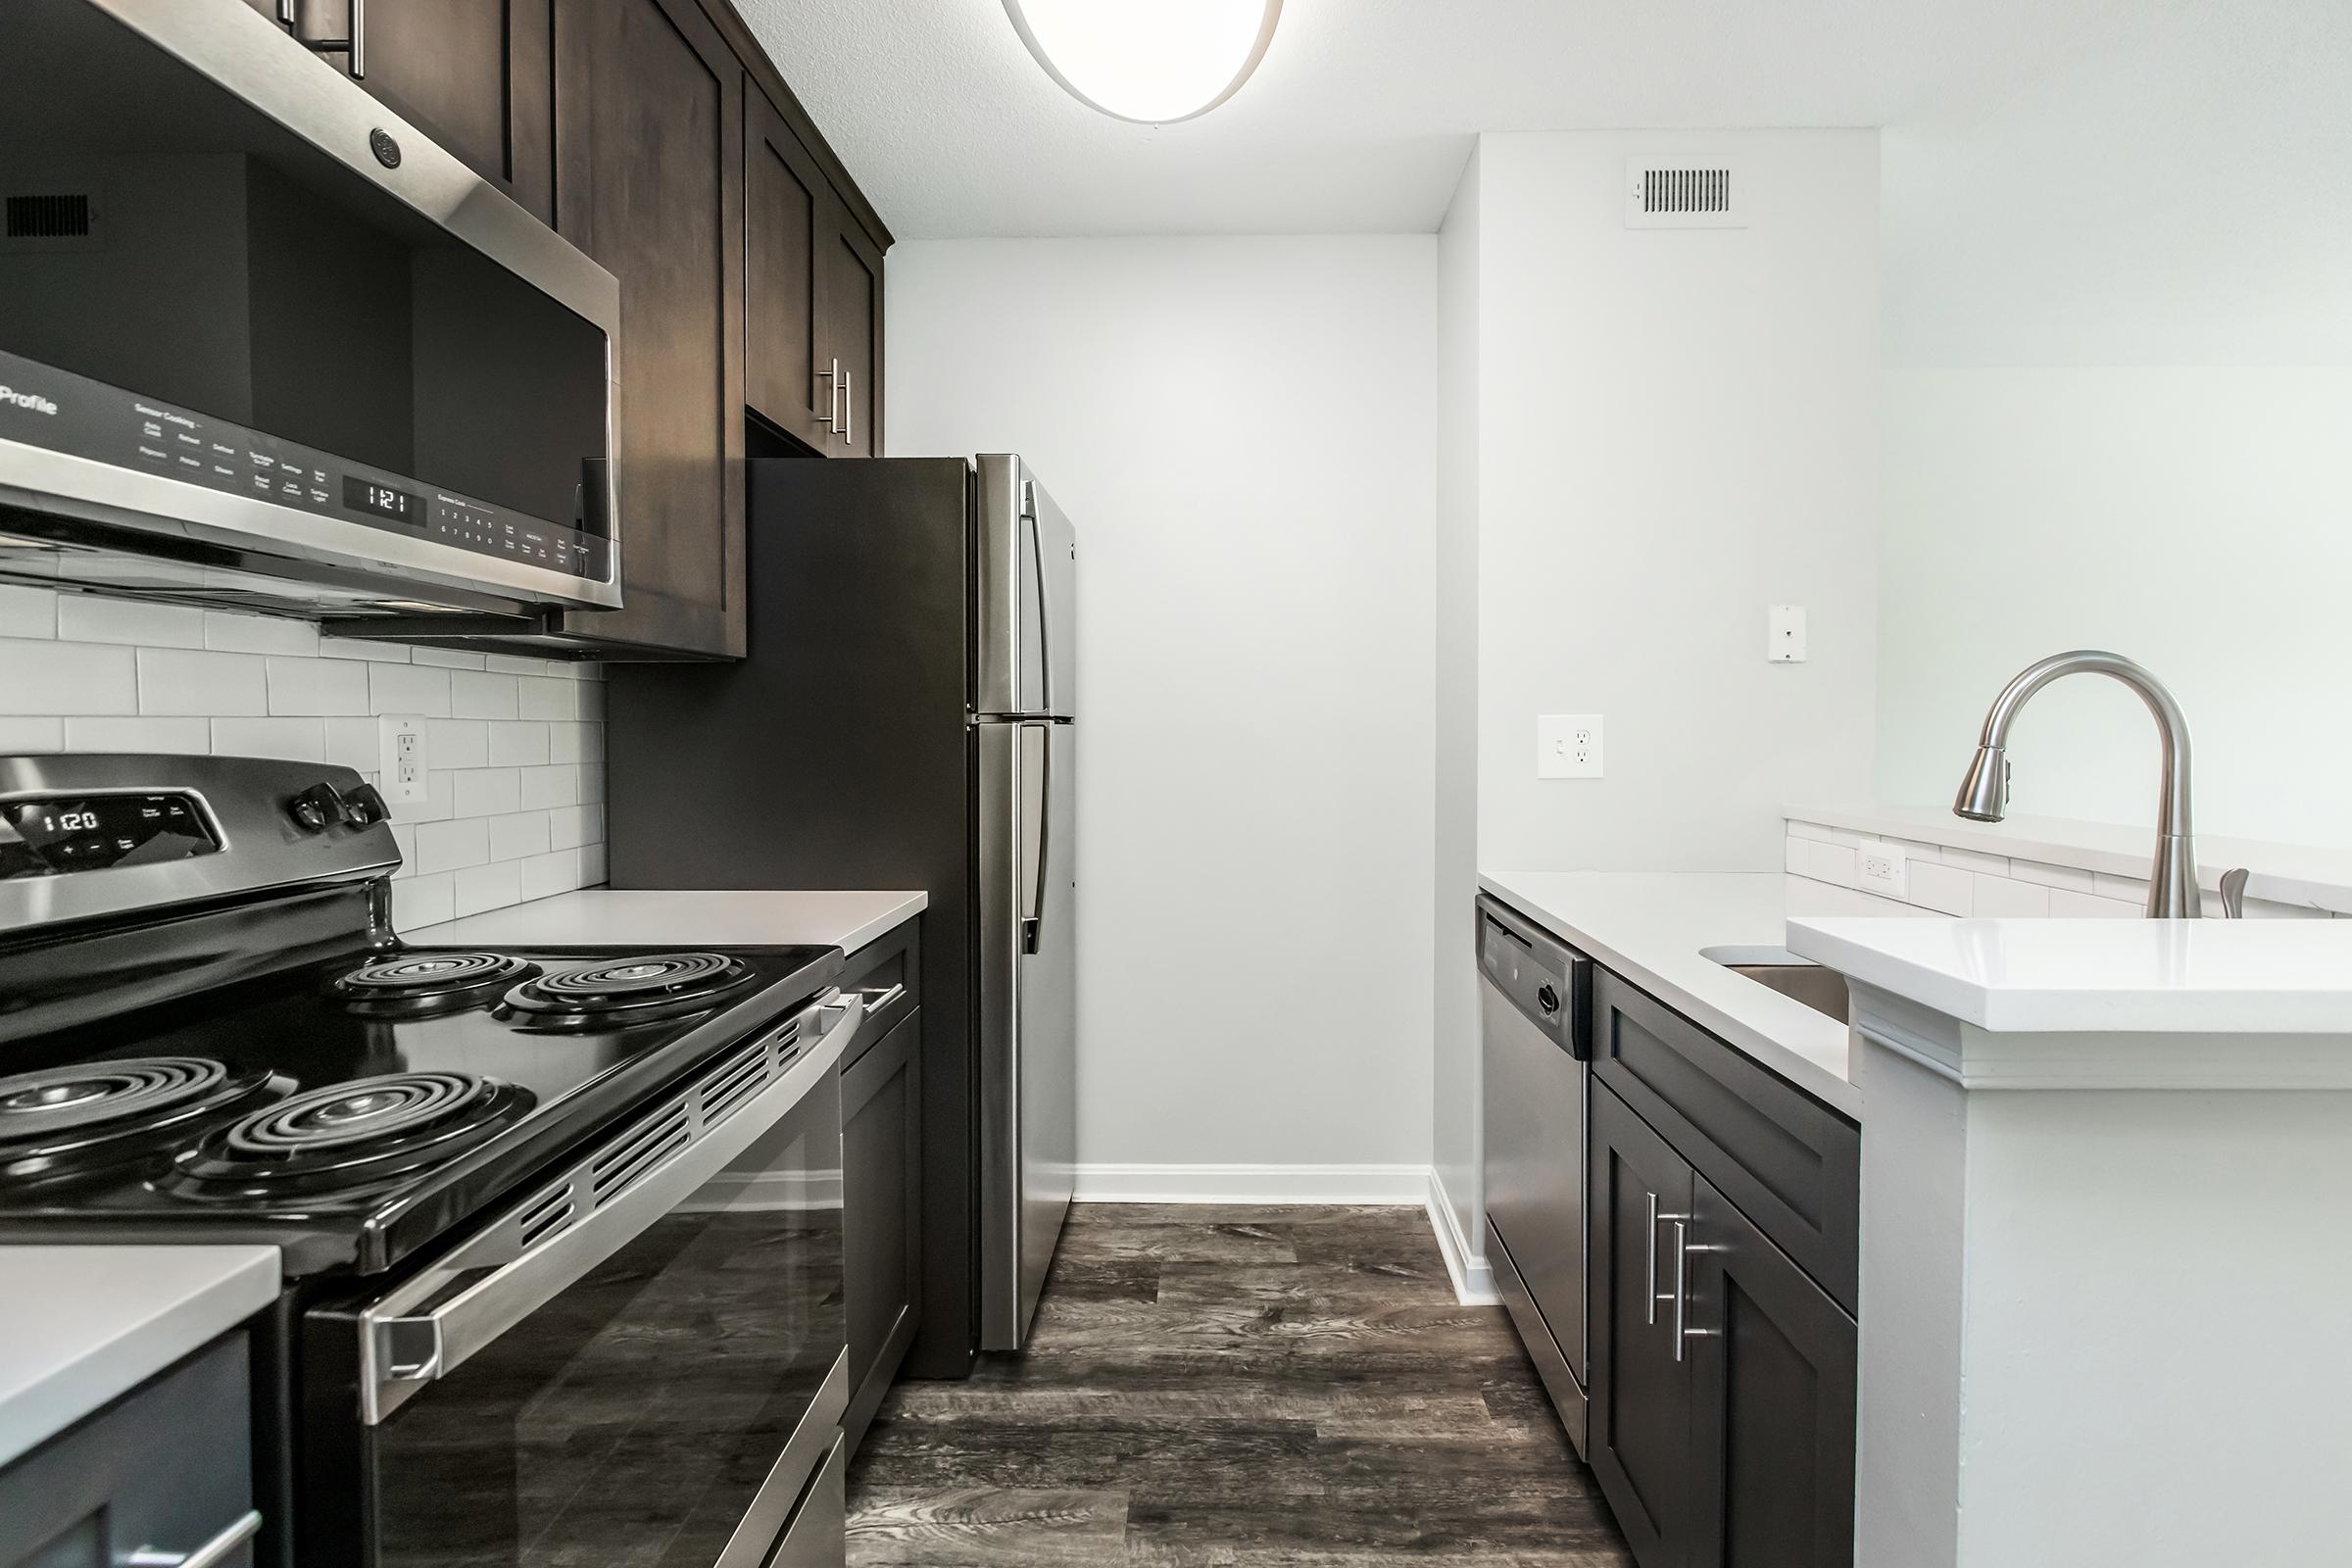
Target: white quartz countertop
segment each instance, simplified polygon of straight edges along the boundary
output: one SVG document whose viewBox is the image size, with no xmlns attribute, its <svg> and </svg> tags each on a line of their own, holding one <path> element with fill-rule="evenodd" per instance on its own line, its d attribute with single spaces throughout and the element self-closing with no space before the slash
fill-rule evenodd
<svg viewBox="0 0 2352 1568">
<path fill-rule="evenodd" d="M 2140 920 L 1826 918 L 1801 916 L 1788 921 L 1787 946 L 1860 982 L 1991 1032 L 2181 1034 L 2352 1034 L 2352 922 L 2313 920 Z"/>
<path fill-rule="evenodd" d="M 1859 1120 L 1862 1101 L 1848 1078 L 1848 1034 L 1845 1026 L 1703 956 L 1704 950 L 1723 948 L 1778 949 L 1786 942 L 1785 878 L 1779 874 L 1571 872 L 1488 872 L 1479 877 L 1482 887 L 1549 931 L 1821 1101 Z"/>
<path fill-rule="evenodd" d="M 281 1281 L 277 1250 L 255 1246 L 147 1247 L 92 1246 L 0 1247 L 0 1466 L 13 1460 L 249 1317 L 275 1298 Z"/>
<path fill-rule="evenodd" d="M 404 939 L 416 945 L 555 946 L 644 945 L 831 945 L 851 954 L 923 911 L 927 894 L 903 891 L 664 891 L 593 888 L 554 896 L 405 932 Z"/>
</svg>

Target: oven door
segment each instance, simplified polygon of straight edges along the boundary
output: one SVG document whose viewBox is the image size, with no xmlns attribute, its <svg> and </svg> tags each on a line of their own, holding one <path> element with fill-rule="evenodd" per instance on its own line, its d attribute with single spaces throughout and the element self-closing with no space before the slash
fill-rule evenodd
<svg viewBox="0 0 2352 1568">
<path fill-rule="evenodd" d="M 356 1355 L 356 1403 L 306 1430 L 304 1562 L 409 1568 L 624 1562 L 663 1568 L 760 1568 L 801 1515 L 832 1506 L 824 1487 L 847 1396 L 842 1234 L 839 1056 L 863 1019 L 862 1001 L 833 996 L 719 1062 L 419 1275 L 360 1310 L 314 1315 L 305 1336 Z"/>
</svg>

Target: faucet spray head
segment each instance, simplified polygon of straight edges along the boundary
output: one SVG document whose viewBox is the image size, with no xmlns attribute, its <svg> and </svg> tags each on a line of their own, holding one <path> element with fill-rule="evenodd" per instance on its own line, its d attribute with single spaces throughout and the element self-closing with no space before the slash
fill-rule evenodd
<svg viewBox="0 0 2352 1568">
<path fill-rule="evenodd" d="M 1997 822 L 2003 818 L 2008 789 L 2008 765 L 2003 748 L 1998 746 L 1980 746 L 1955 800 L 1953 809 L 1957 815 L 1971 820 Z"/>
</svg>

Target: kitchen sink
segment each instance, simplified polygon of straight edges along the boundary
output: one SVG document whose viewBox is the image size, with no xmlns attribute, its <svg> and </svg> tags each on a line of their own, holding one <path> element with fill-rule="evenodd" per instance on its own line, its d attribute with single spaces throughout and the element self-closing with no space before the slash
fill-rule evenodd
<svg viewBox="0 0 2352 1568">
<path fill-rule="evenodd" d="M 1790 998 L 1839 1022 L 1849 1022 L 1849 996 L 1843 975 L 1780 949 L 1720 948 L 1705 950 L 1700 955 L 1748 979 Z"/>
</svg>

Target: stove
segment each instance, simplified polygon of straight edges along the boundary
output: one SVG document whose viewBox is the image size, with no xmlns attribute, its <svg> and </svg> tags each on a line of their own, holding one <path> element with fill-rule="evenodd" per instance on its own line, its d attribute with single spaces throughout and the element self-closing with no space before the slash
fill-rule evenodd
<svg viewBox="0 0 2352 1568">
<path fill-rule="evenodd" d="M 673 1348 L 638 1373 L 701 1395 L 695 1442 L 716 1444 L 721 1479 L 684 1521 L 647 1497 L 630 1519 L 651 1540 L 728 1521 L 711 1562 L 736 1561 L 735 1532 L 776 1529 L 783 1450 L 806 1449 L 786 1509 L 818 1466 L 846 1396 L 840 1298 L 838 1060 L 863 1010 L 829 987 L 843 955 L 812 947 L 465 950 L 405 942 L 389 924 L 387 878 L 400 864 L 384 805 L 355 772 L 237 758 L 0 757 L 0 1242 L 262 1243 L 278 1247 L 289 1282 L 265 1357 L 300 1417 L 282 1436 L 262 1562 L 442 1563 L 502 1537 L 561 1538 L 563 1510 L 541 1490 L 578 1423 L 618 1419 L 611 1401 L 572 1386 L 583 1363 Z M 594 1496 L 597 1467 L 664 1438 L 654 1392 L 581 1474 L 571 1495 Z M 462 1492 L 443 1471 L 455 1451 L 469 1456 Z"/>
</svg>

